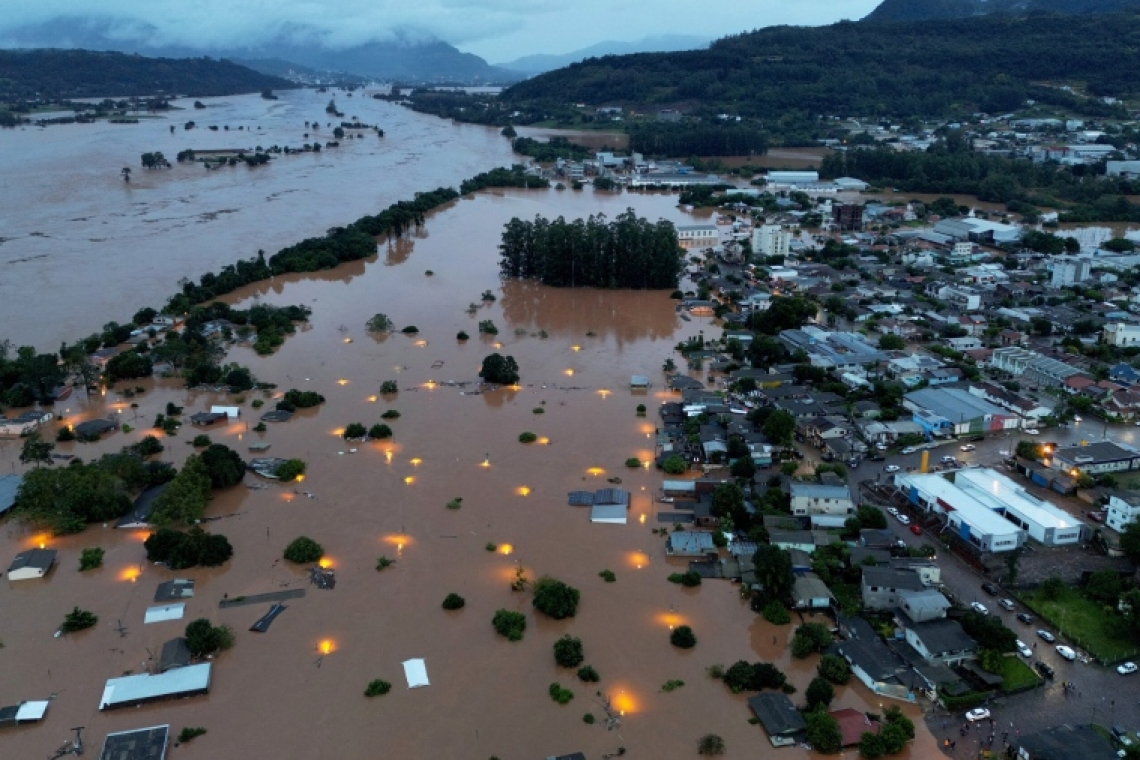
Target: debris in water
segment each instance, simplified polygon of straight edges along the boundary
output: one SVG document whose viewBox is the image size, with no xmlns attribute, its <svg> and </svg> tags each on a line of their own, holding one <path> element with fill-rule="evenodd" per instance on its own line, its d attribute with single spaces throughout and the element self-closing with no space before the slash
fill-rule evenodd
<svg viewBox="0 0 1140 760">
<path fill-rule="evenodd" d="M 311 583 L 320 589 L 331 590 L 335 588 L 335 571 L 330 568 L 322 568 L 318 566 L 309 569 L 309 578 Z"/>
</svg>

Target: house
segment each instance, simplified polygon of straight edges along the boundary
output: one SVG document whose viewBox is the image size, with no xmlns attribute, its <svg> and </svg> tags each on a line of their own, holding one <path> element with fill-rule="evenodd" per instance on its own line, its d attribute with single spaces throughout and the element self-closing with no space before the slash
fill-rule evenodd
<svg viewBox="0 0 1140 760">
<path fill-rule="evenodd" d="M 678 225 L 676 229 L 678 242 L 684 247 L 713 247 L 719 245 L 719 230 L 715 224 L 705 224 L 703 225 Z"/>
<path fill-rule="evenodd" d="M 899 656 L 885 644 L 865 619 L 840 615 L 837 620 L 839 629 L 845 640 L 834 646 L 835 652 L 847 661 L 854 675 L 874 694 L 904 701 L 915 702 L 915 696 L 907 666 Z"/>
<path fill-rule="evenodd" d="M 15 705 L 0 707 L 0 728 L 22 725 L 42 721 L 50 704 L 50 700 L 28 700 Z"/>
<path fill-rule="evenodd" d="M 924 588 L 919 591 L 913 591 L 907 590 L 899 592 L 899 609 L 911 623 L 917 623 L 946 618 L 946 610 L 951 607 L 950 602 L 939 592 L 931 588 Z"/>
<path fill-rule="evenodd" d="M 770 543 L 786 550 L 799 549 L 810 554 L 818 547 L 830 545 L 832 537 L 824 531 L 800 530 L 772 530 L 769 535 Z"/>
<path fill-rule="evenodd" d="M 74 427 L 74 433 L 81 440 L 90 440 L 98 438 L 107 432 L 118 429 L 119 425 L 118 421 L 107 419 L 95 419 L 80 423 Z"/>
<path fill-rule="evenodd" d="M 643 375 L 632 375 L 630 381 L 630 386 L 631 390 L 647 390 L 649 387 L 649 380 L 647 376 Z"/>
<path fill-rule="evenodd" d="M 1123 532 L 1126 526 L 1140 518 L 1140 493 L 1133 491 L 1112 493 L 1109 497 L 1105 522 L 1108 527 L 1117 532 Z"/>
<path fill-rule="evenodd" d="M 796 577 L 793 586 L 792 593 L 793 605 L 796 610 L 805 610 L 826 609 L 832 606 L 833 595 L 823 581 L 816 575 L 808 573 Z"/>
<path fill-rule="evenodd" d="M 1018 760 L 1067 760 L 1078 757 L 1082 760 L 1115 760 L 1118 756 L 1111 742 L 1099 731 L 1095 730 L 1091 724 L 1073 725 L 1067 723 L 1054 726 L 1045 730 L 1015 738 Z"/>
<path fill-rule="evenodd" d="M 44 424 L 55 418 L 52 413 L 31 410 L 23 413 L 11 419 L 0 414 L 0 436 L 25 436 L 37 430 Z"/>
<path fill-rule="evenodd" d="M 880 732 L 881 725 L 878 721 L 872 720 L 864 713 L 850 708 L 845 708 L 827 713 L 838 723 L 842 739 L 842 747 L 852 747 L 858 745 L 864 733 L 876 734 Z"/>
<path fill-rule="evenodd" d="M 956 620 L 939 619 L 920 623 L 915 623 L 905 629 L 905 640 L 928 661 L 938 661 L 950 666 L 956 665 L 973 655 L 977 648 L 977 642 L 967 635 Z"/>
<path fill-rule="evenodd" d="M 847 485 L 838 486 L 792 481 L 788 485 L 791 499 L 791 511 L 794 516 L 824 515 L 853 515 L 856 509 Z"/>
<path fill-rule="evenodd" d="M 1103 331 L 1103 337 L 1106 344 L 1116 347 L 1129 347 L 1140 346 L 1140 325 L 1135 324 L 1115 323 L 1105 324 Z"/>
<path fill-rule="evenodd" d="M 1140 451 L 1124 445 L 1106 441 L 1100 441 L 1083 446 L 1071 446 L 1060 448 L 1053 452 L 1049 464 L 1053 469 L 1071 473 L 1075 471 L 1092 475 L 1140 469 Z"/>
<path fill-rule="evenodd" d="M 98 760 L 164 760 L 169 742 L 169 724 L 159 726 L 109 733 L 105 739 Z"/>
<path fill-rule="evenodd" d="M 18 491 L 23 481 L 23 476 L 11 474 L 12 475 L 0 475 L 0 515 L 2 515 L 12 508 L 15 504 Z"/>
<path fill-rule="evenodd" d="M 765 729 L 773 746 L 778 747 L 795 745 L 807 727 L 801 714 L 795 708 L 788 696 L 781 692 L 773 691 L 764 691 L 748 699 L 749 707 Z"/>
<path fill-rule="evenodd" d="M 163 673 L 154 675 L 146 673 L 107 679 L 99 704 L 99 711 L 138 705 L 168 699 L 176 699 L 203 694 L 209 691 L 212 663 L 203 663 L 179 668 Z"/>
<path fill-rule="evenodd" d="M 927 436 L 947 436 L 1016 429 L 1021 424 L 1018 417 L 962 389 L 961 388 L 926 388 L 905 394 L 903 402 L 904 407 L 913 413 L 912 419 L 921 426 Z"/>
<path fill-rule="evenodd" d="M 169 482 L 158 485 L 148 487 L 136 498 L 130 512 L 118 520 L 114 525 L 115 529 L 138 530 L 148 530 L 153 527 L 149 519 L 158 498 L 168 487 Z"/>
<path fill-rule="evenodd" d="M 945 342 L 953 350 L 961 352 L 982 348 L 983 344 L 977 337 L 971 336 L 965 336 L 967 337 L 947 338 Z"/>
<path fill-rule="evenodd" d="M 194 580 L 186 579 L 173 579 L 160 583 L 157 588 L 154 599 L 155 602 L 168 602 L 187 599 L 194 597 Z"/>
<path fill-rule="evenodd" d="M 925 588 L 920 578 L 915 573 L 888 568 L 864 566 L 862 574 L 862 597 L 865 608 L 872 610 L 889 610 L 901 605 L 901 593 L 906 591 L 917 592 Z"/>
<path fill-rule="evenodd" d="M 884 563 L 897 570 L 915 572 L 925 586 L 936 586 L 940 584 L 940 568 L 936 563 L 928 559 L 912 557 L 891 557 Z"/>
<path fill-rule="evenodd" d="M 231 419 L 235 419 L 240 417 L 240 407 L 234 406 L 223 406 L 215 405 L 211 407 L 210 414 L 219 414 Z"/>
<path fill-rule="evenodd" d="M 889 550 L 896 545 L 896 539 L 892 531 L 888 529 L 861 529 L 859 539 L 859 545 L 868 548 Z"/>
<path fill-rule="evenodd" d="M 9 581 L 17 581 L 44 578 L 56 560 L 57 550 L 39 548 L 24 551 L 17 555 L 9 567 L 7 573 Z"/>
<path fill-rule="evenodd" d="M 178 637 L 164 643 L 160 651 L 158 666 L 158 672 L 163 673 L 175 669 L 189 666 L 191 662 L 191 655 L 186 638 Z"/>
<path fill-rule="evenodd" d="M 670 533 L 666 541 L 666 555 L 681 557 L 704 557 L 710 553 L 715 554 L 717 549 L 712 539 L 712 534 L 707 532 L 687 531 L 675 531 Z"/>
</svg>

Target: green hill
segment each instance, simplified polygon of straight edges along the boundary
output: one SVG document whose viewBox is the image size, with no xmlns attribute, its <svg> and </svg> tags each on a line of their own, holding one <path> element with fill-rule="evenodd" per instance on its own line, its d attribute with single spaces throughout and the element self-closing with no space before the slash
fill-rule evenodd
<svg viewBox="0 0 1140 760">
<path fill-rule="evenodd" d="M 1098 99 L 1040 84 L 1071 84 L 1093 96 L 1131 97 L 1140 89 L 1140 14 L 1120 13 L 1084 16 L 984 17 L 925 22 L 871 23 L 844 22 L 822 28 L 772 27 L 719 40 L 707 50 L 595 58 L 530 79 L 507 89 L 502 96 L 503 108 L 531 113 L 544 110 L 553 114 L 573 103 L 618 104 L 645 111 L 673 106 L 698 117 L 726 113 L 761 119 L 776 132 L 779 120 L 802 115 L 862 115 L 898 118 L 947 116 L 977 111 L 1001 113 L 1021 108 L 1029 98 L 1090 116 L 1117 113 Z"/>
<path fill-rule="evenodd" d="M 81 50 L 38 49 L 34 50 L 0 50 L 0 103 L 38 99 L 50 100 L 89 97 L 147 96 L 157 95 L 216 96 L 297 87 L 286 80 L 261 74 L 230 61 L 205 58 L 174 59 Z"/>
<path fill-rule="evenodd" d="M 999 14 L 1029 15 L 1035 13 L 1054 13 L 1075 15 L 1097 13 L 1108 13 L 1140 7 L 1140 0 L 884 0 L 863 20 L 868 21 L 885 21 L 928 20 Z"/>
</svg>

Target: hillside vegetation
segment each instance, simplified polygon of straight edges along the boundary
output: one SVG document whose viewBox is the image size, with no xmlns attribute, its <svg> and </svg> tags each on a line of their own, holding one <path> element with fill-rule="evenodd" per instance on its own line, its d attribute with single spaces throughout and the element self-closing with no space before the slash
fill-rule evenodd
<svg viewBox="0 0 1140 760">
<path fill-rule="evenodd" d="M 0 50 L 0 102 L 64 99 L 86 97 L 119 97 L 160 95 L 215 96 L 297 87 L 286 80 L 262 74 L 229 61 L 206 58 L 179 59 L 155 58 L 111 52 L 97 52 L 82 50 L 42 49 L 38 50 Z"/>
<path fill-rule="evenodd" d="M 933 20 L 1004 13 L 1008 14 L 1027 15 L 1037 13 L 1078 14 L 1107 13 L 1129 9 L 1140 8 L 1140 0 L 885 0 L 863 20 L 875 21 Z"/>
</svg>

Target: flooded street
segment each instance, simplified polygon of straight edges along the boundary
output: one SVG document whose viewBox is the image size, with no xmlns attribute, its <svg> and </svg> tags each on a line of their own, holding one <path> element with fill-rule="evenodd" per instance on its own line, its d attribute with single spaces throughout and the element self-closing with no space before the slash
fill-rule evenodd
<svg viewBox="0 0 1140 760">
<path fill-rule="evenodd" d="M 217 492 L 205 528 L 230 538 L 235 556 L 224 567 L 173 572 L 146 563 L 141 536 L 93 525 L 83 534 L 55 539 L 3 523 L 1 557 L 41 543 L 59 550 L 59 564 L 45 581 L 0 584 L 0 705 L 56 695 L 43 723 L 0 732 L 0 757 L 45 757 L 81 724 L 94 747 L 109 732 L 167 723 L 209 730 L 178 756 L 319 758 L 392 757 L 524 760 L 582 750 L 592 760 L 625 747 L 632 758 L 695 756 L 698 737 L 709 732 L 725 737 L 729 757 L 765 756 L 772 751 L 762 727 L 750 724 L 745 695 L 734 696 L 705 669 L 743 659 L 776 661 L 803 695 L 818 658 L 792 662 L 786 648 L 794 626 L 774 627 L 749 610 L 736 585 L 713 579 L 691 590 L 665 581 L 688 562 L 665 558 L 657 527 L 659 471 L 623 466 L 627 458 L 652 459 L 657 405 L 666 398 L 661 367 L 677 342 L 717 327 L 679 320 L 667 292 L 564 290 L 499 280 L 497 247 L 502 226 L 510 217 L 616 215 L 630 205 L 651 220 L 687 221 L 674 196 L 546 190 L 485 192 L 432 214 L 418 235 L 383 247 L 377 258 L 317 274 L 280 277 L 230 295 L 229 303 L 303 304 L 313 309 L 311 321 L 269 358 L 238 347 L 226 356 L 280 387 L 319 391 L 328 402 L 257 434 L 256 392 L 241 397 L 242 420 L 165 438 L 162 459 L 182 463 L 199 431 L 249 457 L 251 442 L 270 443 L 269 456 L 303 458 L 309 465 L 304 483 Z M 283 157 L 262 170 L 177 168 L 122 185 L 115 158 L 88 177 L 93 187 L 80 200 L 59 188 L 64 215 L 37 207 L 13 222 L 17 202 L 5 186 L 2 225 L 0 308 L 8 336 L 48 348 L 168 295 L 181 275 L 195 276 L 263 247 L 270 251 L 403 197 L 510 161 L 505 140 L 491 130 L 451 125 L 370 101 L 340 108 L 390 132 L 384 141 L 366 137 L 343 153 Z M 216 658 L 210 695 L 105 713 L 96 710 L 106 678 L 144 671 L 152 654 L 198 616 L 234 627 L 236 646 Z M 184 390 L 176 380 L 147 379 L 139 396 L 73 397 L 56 408 L 71 422 L 113 414 L 136 428 L 92 444 L 60 443 L 56 451 L 91 459 L 141 439 L 168 401 L 185 406 L 184 417 L 238 397 Z M 534 612 L 530 595 L 509 590 L 519 568 L 531 580 L 548 574 L 581 589 L 578 616 L 558 622 Z M 633 494 L 628 525 L 591 525 L 587 508 L 566 506 L 567 491 L 608 487 L 613 477 Z M 338 576 L 335 590 L 319 590 L 281 556 L 284 545 L 302 533 L 320 542 Z M 142 625 L 157 584 L 178 576 L 198 581 L 183 621 Z M 482 358 L 495 350 L 517 358 L 520 386 L 470 395 L 446 383 L 475 381 Z M 269 604 L 217 608 L 222 598 L 305 588 L 264 635 L 247 631 Z M 587 685 L 554 662 L 551 646 L 564 632 L 580 638 L 601 682 Z M 292 92 L 276 102 L 237 98 L 250 110 L 308 105 L 281 119 L 291 130 L 322 108 L 328 96 Z M 387 409 L 399 410 L 389 441 L 349 444 L 338 435 L 348 423 L 376 424 Z M 403 160 L 438 149 L 396 182 L 393 150 L 401 125 L 422 130 L 419 144 L 404 147 Z M 495 633 L 490 619 L 500 607 L 527 613 L 526 637 L 514 644 Z M 52 638 L 65 613 L 78 604 L 101 618 L 90 631 Z M 878 700 L 855 681 L 838 689 L 834 706 L 879 710 Z M 431 686 L 407 690 L 400 662 L 424 657 Z M 363 325 L 378 311 L 417 334 L 369 335 Z M 107 549 L 103 569 L 77 573 L 79 551 L 95 545 Z M 96 218 L 145 189 L 149 199 L 136 215 Z M 68 145 L 61 128 L 15 138 L 61 136 L 57 169 L 87 150 Z M 0 442 L 0 472 L 20 472 L 18 440 Z M 670 626 L 692 625 L 699 643 L 683 651 L 669 644 Z M 934 744 L 920 720 L 909 757 L 930 757 Z M 623 714 L 620 729 L 606 731 L 598 690 Z M 38 280 L 9 278 L 22 267 L 37 273 L 48 292 L 43 300 L 26 296 Z M 367 700 L 362 691 L 374 677 L 393 683 L 391 694 Z M 560 707 L 546 693 L 552 681 L 574 691 L 574 701 Z M 467 598 L 464 609 L 448 612 L 439 606 L 450 591 Z M 7 262 L 30 254 L 58 257 L 58 265 Z M 649 375 L 649 394 L 629 391 L 631 374 Z M 300 177 L 306 161 L 344 163 Z M 232 206 L 241 210 L 202 222 L 201 213 Z M 498 335 L 478 336 L 481 320 L 494 321 Z M 397 395 L 378 394 L 387 379 L 399 383 Z M 381 573 L 374 568 L 381 554 L 397 562 Z M 81 243 L 100 226 L 107 242 Z M 524 430 L 539 436 L 531 445 L 517 441 Z M 665 694 L 669 680 L 684 680 L 686 686 Z M 28 237 L 57 228 L 61 237 Z M 810 757 L 794 747 L 780 756 Z"/>
</svg>

